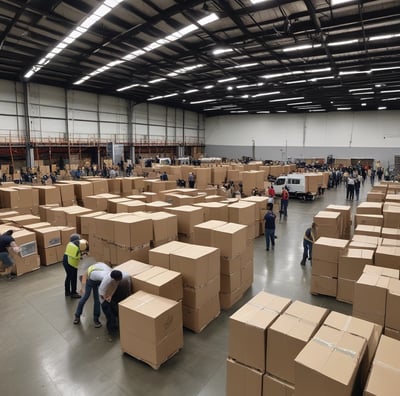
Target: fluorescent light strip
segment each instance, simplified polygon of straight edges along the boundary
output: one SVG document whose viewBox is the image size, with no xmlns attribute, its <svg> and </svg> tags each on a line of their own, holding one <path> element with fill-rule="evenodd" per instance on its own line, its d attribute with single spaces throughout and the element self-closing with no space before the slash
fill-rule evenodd
<svg viewBox="0 0 400 396">
<path fill-rule="evenodd" d="M 321 47 L 321 44 L 303 44 L 305 45 L 301 45 L 290 47 L 284 48 L 283 51 L 284 52 L 298 51 L 301 50 L 309 49 Z"/>
<path fill-rule="evenodd" d="M 357 43 L 360 41 L 357 39 L 353 39 L 351 40 L 347 40 L 335 42 L 328 43 L 328 46 L 339 46 L 353 44 L 353 43 Z"/>
<path fill-rule="evenodd" d="M 331 67 L 325 67 L 327 68 L 323 68 L 307 70 L 306 69 L 305 73 L 317 73 L 331 71 Z"/>
<path fill-rule="evenodd" d="M 134 84 L 120 88 L 115 91 L 120 92 L 136 87 L 137 87 L 141 84 Z"/>
<path fill-rule="evenodd" d="M 389 39 L 397 37 L 400 37 L 400 34 L 389 34 L 385 35 L 382 35 L 369 37 L 369 41 L 373 41 L 380 40 Z"/>
<path fill-rule="evenodd" d="M 367 74 L 371 73 L 371 70 L 363 71 L 359 71 L 355 70 L 353 71 L 341 71 L 340 70 L 339 75 L 346 75 L 363 74 Z"/>
<path fill-rule="evenodd" d="M 285 110 L 278 110 L 277 113 L 287 113 L 287 111 Z"/>
<path fill-rule="evenodd" d="M 223 83 L 225 82 L 237 80 L 237 77 L 230 77 L 232 78 L 220 79 L 222 80 L 217 80 L 218 83 Z"/>
<path fill-rule="evenodd" d="M 227 70 L 243 68 L 251 67 L 259 65 L 260 64 L 256 62 L 254 63 L 249 63 L 233 66 L 225 68 L 225 70 Z"/>
<path fill-rule="evenodd" d="M 310 109 L 309 112 L 324 112 L 327 110 L 325 109 Z"/>
<path fill-rule="evenodd" d="M 265 84 L 263 83 L 258 83 L 254 84 L 250 84 L 240 85 L 236 86 L 237 89 L 240 89 L 252 87 L 262 86 Z"/>
<path fill-rule="evenodd" d="M 371 97 L 362 97 L 364 98 L 360 98 L 360 100 L 372 100 L 376 98 Z"/>
<path fill-rule="evenodd" d="M 125 55 L 122 59 L 128 61 L 134 59 L 139 56 L 147 52 L 164 45 L 170 42 L 177 40 L 190 33 L 198 29 L 198 26 L 195 24 L 191 24 L 163 38 L 159 39 L 154 42 L 149 44 L 145 48 L 134 51 L 129 54 Z M 219 19 L 217 14 L 213 13 L 197 21 L 200 26 L 203 26 Z M 81 83 L 82 79 L 78 81 Z M 79 84 L 77 82 L 73 84 Z"/>
<path fill-rule="evenodd" d="M 298 100 L 304 99 L 304 97 L 294 97 L 290 98 L 286 98 L 278 99 L 269 100 L 269 102 L 281 102 L 285 101 Z"/>
<path fill-rule="evenodd" d="M 400 92 L 400 90 L 384 90 L 379 92 L 382 94 L 391 93 L 396 93 Z"/>
<path fill-rule="evenodd" d="M 351 89 L 347 90 L 351 93 L 351 92 L 362 91 L 368 91 L 372 89 L 373 88 L 356 88 L 355 89 Z"/>
<path fill-rule="evenodd" d="M 184 94 L 188 94 L 192 93 L 197 92 L 200 90 L 198 89 L 190 89 L 192 90 L 188 90 L 184 92 L 182 93 Z"/>
<path fill-rule="evenodd" d="M 214 88 L 214 85 L 208 85 L 203 87 L 205 89 L 210 89 Z"/>
<path fill-rule="evenodd" d="M 374 95 L 374 92 L 372 91 L 367 91 L 369 92 L 362 91 L 364 92 L 353 92 L 352 95 Z"/>
<path fill-rule="evenodd" d="M 280 94 L 280 91 L 273 91 L 271 92 L 261 93 L 253 95 L 250 97 L 255 98 L 264 96 L 277 95 L 275 94 Z"/>
<path fill-rule="evenodd" d="M 388 108 L 385 106 L 382 106 L 378 107 L 378 110 L 385 110 Z"/>
<path fill-rule="evenodd" d="M 256 4 L 267 1 L 265 0 L 251 0 L 252 4 Z"/>
<path fill-rule="evenodd" d="M 167 98 L 176 96 L 179 94 L 177 93 L 172 93 L 170 94 L 164 95 L 163 98 Z"/>
<path fill-rule="evenodd" d="M 163 98 L 163 96 L 158 96 L 154 97 L 147 99 L 147 101 L 151 101 L 156 100 Z"/>
<path fill-rule="evenodd" d="M 312 82 L 315 82 L 321 80 L 325 80 L 337 78 L 334 76 L 327 76 L 325 77 L 321 77 L 313 78 L 306 81 Z"/>
<path fill-rule="evenodd" d="M 199 104 L 203 103 L 214 102 L 218 100 L 216 99 L 206 99 L 208 100 L 203 100 L 190 102 L 190 104 Z"/>
<path fill-rule="evenodd" d="M 381 100 L 383 101 L 393 101 L 400 100 L 400 97 L 394 97 L 392 98 L 387 98 Z"/>
<path fill-rule="evenodd" d="M 272 74 L 261 76 L 263 78 L 267 79 L 279 77 L 284 76 L 295 75 L 300 74 L 304 74 L 304 71 L 291 71 L 293 72 L 288 72 Z"/>
<path fill-rule="evenodd" d="M 291 103 L 287 103 L 288 106 L 294 106 L 299 105 L 312 104 L 312 101 L 307 101 L 305 102 L 301 102 Z"/>
<path fill-rule="evenodd" d="M 270 111 L 259 111 L 255 112 L 258 114 L 270 114 Z"/>
<path fill-rule="evenodd" d="M 248 110 L 239 110 L 233 111 L 233 110 L 229 112 L 234 113 L 248 113 Z"/>
<path fill-rule="evenodd" d="M 331 4 L 332 6 L 341 4 L 348 3 L 353 1 L 355 0 L 331 0 Z"/>
<path fill-rule="evenodd" d="M 229 49 L 225 49 L 219 48 L 221 49 L 215 49 L 212 51 L 213 55 L 217 55 L 229 52 L 233 52 L 235 50 L 230 48 Z"/>
<path fill-rule="evenodd" d="M 285 82 L 283 83 L 288 85 L 293 84 L 304 83 L 308 81 L 306 80 L 294 80 L 296 81 Z"/>
<path fill-rule="evenodd" d="M 350 110 L 353 108 L 349 107 L 338 107 L 337 110 L 339 111 L 343 111 Z"/>
<path fill-rule="evenodd" d="M 166 80 L 166 78 L 160 78 L 156 79 L 148 81 L 149 84 L 152 84 L 160 82 Z"/>
</svg>

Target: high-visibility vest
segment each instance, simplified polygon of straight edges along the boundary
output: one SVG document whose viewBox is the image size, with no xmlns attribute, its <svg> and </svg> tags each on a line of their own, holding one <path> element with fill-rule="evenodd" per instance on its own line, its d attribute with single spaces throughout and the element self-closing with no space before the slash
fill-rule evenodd
<svg viewBox="0 0 400 396">
<path fill-rule="evenodd" d="M 70 241 L 67 245 L 65 252 L 68 258 L 68 264 L 75 268 L 78 268 L 79 263 L 81 255 L 80 250 L 78 246 L 71 242 Z"/>
</svg>

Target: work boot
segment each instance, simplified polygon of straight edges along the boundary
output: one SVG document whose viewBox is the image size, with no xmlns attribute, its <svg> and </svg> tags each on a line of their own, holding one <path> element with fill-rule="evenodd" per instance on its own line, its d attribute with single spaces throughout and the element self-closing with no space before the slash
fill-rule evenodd
<svg viewBox="0 0 400 396">
<path fill-rule="evenodd" d="M 306 262 L 305 259 L 302 259 L 301 263 L 299 263 L 303 266 L 305 266 Z"/>
</svg>

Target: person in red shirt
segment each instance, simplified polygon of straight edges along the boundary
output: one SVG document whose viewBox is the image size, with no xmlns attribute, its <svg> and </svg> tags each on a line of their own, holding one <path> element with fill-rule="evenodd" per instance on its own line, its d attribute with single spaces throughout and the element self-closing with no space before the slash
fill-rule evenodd
<svg viewBox="0 0 400 396">
<path fill-rule="evenodd" d="M 286 187 L 286 186 L 282 188 L 281 199 L 281 208 L 280 212 L 281 216 L 283 215 L 286 219 L 287 215 L 287 211 L 289 198 L 289 193 Z"/>
<path fill-rule="evenodd" d="M 274 198 L 276 194 L 275 195 L 275 191 L 273 185 L 271 184 L 268 189 L 267 193 L 269 197 Z"/>
</svg>

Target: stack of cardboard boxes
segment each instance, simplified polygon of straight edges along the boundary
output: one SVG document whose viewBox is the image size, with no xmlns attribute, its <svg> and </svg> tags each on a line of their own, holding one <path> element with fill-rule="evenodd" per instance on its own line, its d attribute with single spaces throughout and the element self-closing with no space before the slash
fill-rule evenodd
<svg viewBox="0 0 400 396">
<path fill-rule="evenodd" d="M 267 209 L 266 210 L 267 207 L 268 197 L 264 196 L 253 196 L 245 198 L 242 200 L 252 202 L 256 204 L 256 235 L 259 236 L 264 234 L 264 217 L 266 213 Z"/>
<path fill-rule="evenodd" d="M 358 205 L 356 209 L 355 222 L 355 226 L 362 225 L 368 225 L 382 227 L 383 225 L 383 216 L 382 214 L 383 204 L 379 202 L 363 202 Z"/>
<path fill-rule="evenodd" d="M 337 293 L 338 269 L 339 257 L 342 256 L 349 242 L 348 240 L 332 238 L 322 237 L 315 242 L 313 247 L 311 289 L 311 293 L 316 294 L 321 294 L 336 297 Z"/>
<path fill-rule="evenodd" d="M 256 223 L 256 219 L 257 205 L 253 202 L 248 202 L 241 200 L 228 206 L 228 218 L 229 222 L 248 226 L 248 239 L 253 239 L 257 237 L 259 232 L 258 225 Z"/>
<path fill-rule="evenodd" d="M 64 253 L 64 249 L 61 243 L 61 233 L 60 229 L 56 226 L 52 226 L 48 227 L 39 228 L 34 230 L 36 237 L 38 248 L 39 253 L 41 260 L 41 264 L 46 266 L 60 262 L 63 258 Z"/>
<path fill-rule="evenodd" d="M 220 288 L 220 303 L 222 309 L 228 309 L 240 299 L 253 282 L 253 253 L 252 249 L 248 248 L 247 239 L 247 226 L 233 223 L 228 223 L 217 220 L 212 220 L 195 226 L 195 240 L 196 244 L 216 247 L 220 249 L 220 277 L 221 281 Z"/>
<path fill-rule="evenodd" d="M 313 220 L 316 226 L 316 238 L 322 237 L 337 238 L 341 238 L 343 229 L 343 220 L 341 212 L 331 211 L 320 211 L 314 216 Z"/>
<path fill-rule="evenodd" d="M 341 234 L 341 238 L 344 239 L 350 240 L 351 238 L 351 227 L 352 223 L 351 218 L 351 207 L 347 205 L 332 205 L 332 204 L 327 206 L 326 211 L 340 212 L 341 214 L 341 221 L 342 225 Z"/>
<path fill-rule="evenodd" d="M 204 216 L 204 212 L 203 208 L 189 205 L 185 205 L 183 206 L 167 208 L 167 211 L 177 216 L 178 222 L 178 239 L 183 242 L 190 243 L 194 243 L 194 226 L 203 222 Z"/>
</svg>

